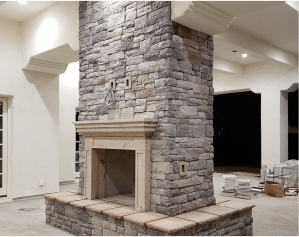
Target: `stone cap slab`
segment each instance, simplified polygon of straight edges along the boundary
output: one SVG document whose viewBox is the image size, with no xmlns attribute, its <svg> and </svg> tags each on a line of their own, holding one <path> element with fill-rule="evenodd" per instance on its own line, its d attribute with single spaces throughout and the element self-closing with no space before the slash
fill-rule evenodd
<svg viewBox="0 0 299 237">
<path fill-rule="evenodd" d="M 220 204 L 221 203 L 230 201 L 232 200 L 226 197 L 217 197 L 216 200 L 216 205 Z"/>
<path fill-rule="evenodd" d="M 103 211 L 103 214 L 105 214 L 113 217 L 119 219 L 123 219 L 124 217 L 124 216 L 136 213 L 139 211 L 135 211 L 135 207 L 129 206 L 124 206 L 126 207 L 121 207 L 113 209 L 110 209 Z"/>
<path fill-rule="evenodd" d="M 177 218 L 179 218 L 195 222 L 198 224 L 206 223 L 214 221 L 220 218 L 218 217 L 220 216 L 208 213 L 201 212 L 194 210 L 196 211 L 191 211 L 181 214 L 174 216 Z"/>
<path fill-rule="evenodd" d="M 53 200 L 58 197 L 62 197 L 67 196 L 76 195 L 76 193 L 72 192 L 58 192 L 54 193 L 44 194 L 43 197 L 47 199 Z"/>
<path fill-rule="evenodd" d="M 56 197 L 55 200 L 61 203 L 67 204 L 71 202 L 76 201 L 87 199 L 87 198 L 81 195 L 78 195 L 74 194 L 76 195 L 66 196 L 60 197 Z"/>
<path fill-rule="evenodd" d="M 251 204 L 237 202 L 227 201 L 229 202 L 225 202 L 218 204 L 218 206 L 225 207 L 229 208 L 236 209 L 239 211 L 241 211 L 255 207 L 255 205 Z"/>
<path fill-rule="evenodd" d="M 125 206 L 123 205 L 111 202 L 107 202 L 107 203 L 98 204 L 96 205 L 86 206 L 85 208 L 88 210 L 93 211 L 99 213 L 103 213 L 104 210 L 112 209 L 117 208 Z"/>
<path fill-rule="evenodd" d="M 159 214 L 161 213 L 147 212 L 141 212 L 139 213 L 132 214 L 130 215 L 124 216 L 124 220 L 128 221 L 128 222 L 140 225 L 145 226 L 147 222 L 149 222 L 169 217 L 167 215 Z"/>
<path fill-rule="evenodd" d="M 220 204 L 218 205 L 213 205 L 205 207 L 198 209 L 196 210 L 198 211 L 212 214 L 220 216 L 223 216 L 228 214 L 232 214 L 238 212 L 238 210 L 226 207 L 219 206 Z"/>
<path fill-rule="evenodd" d="M 89 200 L 85 199 L 85 200 L 74 201 L 69 203 L 72 207 L 73 206 L 81 208 L 85 208 L 87 206 L 95 205 L 104 203 L 107 201 L 101 200 L 97 200 L 99 199 L 93 200 Z"/>
<path fill-rule="evenodd" d="M 170 234 L 183 230 L 190 228 L 197 225 L 197 223 L 192 221 L 182 219 L 174 217 L 169 217 L 165 218 L 149 222 L 146 223 L 146 226 L 157 230 L 159 231 L 166 232 Z"/>
</svg>

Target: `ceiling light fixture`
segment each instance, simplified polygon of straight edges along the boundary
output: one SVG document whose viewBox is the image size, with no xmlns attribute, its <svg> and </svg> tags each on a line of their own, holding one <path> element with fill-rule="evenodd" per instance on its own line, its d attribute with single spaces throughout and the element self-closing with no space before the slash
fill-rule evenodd
<svg viewBox="0 0 299 237">
<path fill-rule="evenodd" d="M 242 53 L 242 57 L 245 58 L 248 56 L 245 52 L 243 55 Z"/>
<path fill-rule="evenodd" d="M 23 4 L 23 5 L 27 4 L 27 1 L 18 1 L 19 4 Z"/>
</svg>

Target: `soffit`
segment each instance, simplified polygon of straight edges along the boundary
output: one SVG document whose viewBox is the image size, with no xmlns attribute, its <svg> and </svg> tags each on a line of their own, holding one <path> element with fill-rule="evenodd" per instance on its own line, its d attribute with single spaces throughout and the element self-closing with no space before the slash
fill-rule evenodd
<svg viewBox="0 0 299 237">
<path fill-rule="evenodd" d="M 279 2 L 276 4 L 260 9 L 240 15 L 236 16 L 236 18 L 232 24 L 231 28 L 232 27 L 247 33 L 269 44 L 294 54 L 298 56 L 298 12 L 292 8 L 284 2 Z"/>
</svg>

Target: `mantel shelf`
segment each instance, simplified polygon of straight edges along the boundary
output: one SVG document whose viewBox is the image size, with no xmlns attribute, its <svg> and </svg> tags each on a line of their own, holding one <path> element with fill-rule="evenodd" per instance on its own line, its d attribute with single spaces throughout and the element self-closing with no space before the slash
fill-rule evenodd
<svg viewBox="0 0 299 237">
<path fill-rule="evenodd" d="M 74 122 L 76 128 L 79 133 L 86 137 L 120 137 L 124 136 L 129 137 L 151 137 L 155 131 L 156 126 L 159 120 L 155 119 L 148 119 L 143 119 L 121 120 L 111 120 L 105 121 L 101 120 L 85 121 Z"/>
</svg>

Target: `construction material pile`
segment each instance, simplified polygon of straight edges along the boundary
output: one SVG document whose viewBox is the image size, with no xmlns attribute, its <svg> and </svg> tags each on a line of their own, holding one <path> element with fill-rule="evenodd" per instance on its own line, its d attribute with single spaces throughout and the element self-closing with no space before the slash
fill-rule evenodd
<svg viewBox="0 0 299 237">
<path fill-rule="evenodd" d="M 223 175 L 222 177 L 223 181 L 222 186 L 223 190 L 222 192 L 222 196 L 229 197 L 235 197 L 249 199 L 251 198 L 251 195 L 250 190 L 251 192 L 250 180 L 243 179 L 239 179 L 237 180 L 235 175 Z"/>
<path fill-rule="evenodd" d="M 235 193 L 235 189 L 237 185 L 236 176 L 234 175 L 224 175 L 222 176 L 223 180 L 223 193 L 233 193 L 233 194 Z"/>
<path fill-rule="evenodd" d="M 236 192 L 238 196 L 250 197 L 251 196 L 250 193 L 251 189 L 250 182 L 251 182 L 250 180 L 242 179 L 238 179 L 238 185 L 236 189 Z"/>
</svg>

